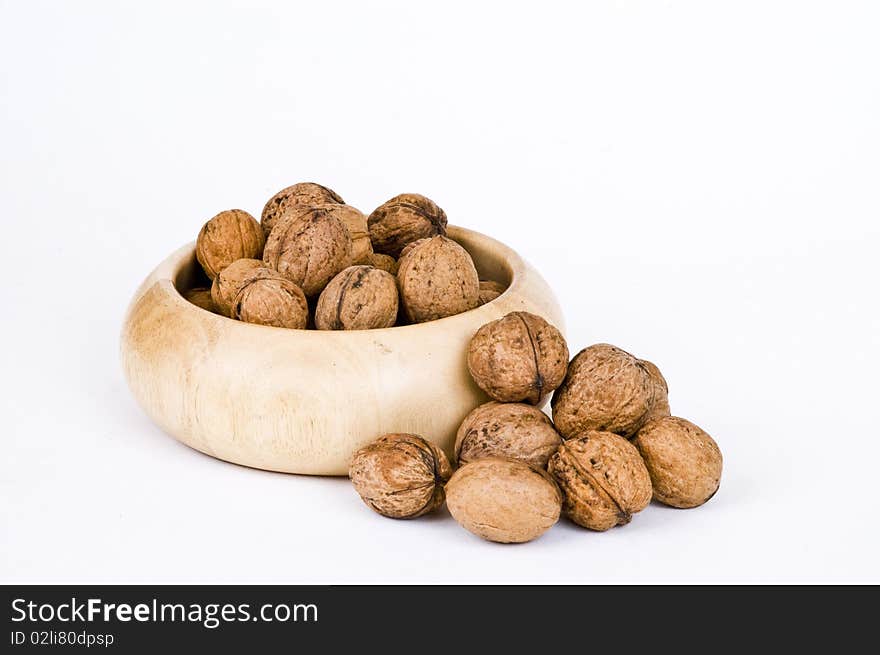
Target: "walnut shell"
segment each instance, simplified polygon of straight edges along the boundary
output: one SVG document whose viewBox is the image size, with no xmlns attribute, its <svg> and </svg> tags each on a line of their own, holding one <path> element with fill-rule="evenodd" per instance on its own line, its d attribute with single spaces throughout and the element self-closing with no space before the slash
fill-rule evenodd
<svg viewBox="0 0 880 655">
<path fill-rule="evenodd" d="M 682 418 L 668 416 L 650 421 L 639 432 L 633 443 L 641 454 L 652 481 L 654 498 L 660 502 L 678 508 L 692 508 L 703 504 L 713 497 L 720 485 L 723 461 L 720 449 L 710 435 L 694 424 Z"/>
<path fill-rule="evenodd" d="M 369 231 L 367 225 L 367 217 L 354 207 L 344 204 L 329 204 L 321 206 L 341 219 L 347 228 L 352 241 L 352 264 L 368 264 L 373 252 Z"/>
<path fill-rule="evenodd" d="M 343 199 L 332 190 L 317 183 L 303 182 L 285 188 L 274 195 L 265 205 L 261 217 L 261 225 L 267 239 L 271 231 L 282 215 L 289 214 L 294 214 L 313 207 L 333 203 L 344 203 Z"/>
<path fill-rule="evenodd" d="M 374 252 L 399 257 L 403 248 L 409 243 L 418 239 L 446 234 L 447 218 L 445 212 L 431 200 L 419 194 L 401 194 L 389 200 L 374 210 L 368 217 L 368 225 Z"/>
<path fill-rule="evenodd" d="M 444 453 L 433 444 L 414 434 L 388 434 L 362 448 L 355 453 L 350 467 L 349 476 L 356 490 L 366 504 L 378 513 L 391 518 L 414 518 L 435 510 L 443 504 L 445 496 L 443 483 L 451 477 L 451 467 Z"/>
<path fill-rule="evenodd" d="M 257 269 L 252 275 L 243 282 L 232 308 L 232 318 L 256 324 L 297 329 L 305 329 L 308 321 L 308 305 L 302 290 L 294 283 L 278 274 L 268 278 L 261 269 Z"/>
<path fill-rule="evenodd" d="M 213 300 L 211 294 L 211 290 L 203 287 L 198 287 L 187 290 L 183 294 L 184 298 L 193 304 L 207 311 L 214 313 L 220 313 Z"/>
<path fill-rule="evenodd" d="M 553 419 L 561 435 L 566 439 L 590 430 L 604 430 L 628 437 L 633 436 L 644 423 L 654 404 L 654 383 L 648 371 L 641 361 L 625 351 L 608 344 L 596 344 L 584 349 L 573 358 L 564 381 L 554 394 L 552 401 Z"/>
<path fill-rule="evenodd" d="M 366 263 L 378 269 L 384 270 L 394 276 L 396 276 L 398 271 L 398 261 L 391 256 L 378 253 L 372 253 L 367 259 Z"/>
<path fill-rule="evenodd" d="M 435 236 L 413 247 L 400 259 L 397 277 L 401 302 L 408 320 L 417 323 L 439 319 L 475 308 L 479 300 L 479 278 L 469 253 L 456 242 L 444 236 Z"/>
<path fill-rule="evenodd" d="M 455 520 L 467 530 L 486 540 L 503 543 L 520 543 L 530 541 L 540 536 L 557 522 L 561 511 L 562 496 L 557 486 L 546 472 L 514 459 L 498 457 L 485 457 L 464 465 L 452 477 L 446 487 L 448 509 Z"/>
<path fill-rule="evenodd" d="M 263 259 L 266 264 L 297 284 L 309 298 L 317 296 L 335 275 L 351 264 L 352 244 L 350 234 L 343 221 L 325 206 L 306 210 L 293 215 L 285 215 L 276 224 L 266 243 Z"/>
<path fill-rule="evenodd" d="M 500 283 L 493 281 L 480 281 L 479 286 L 479 304 L 482 305 L 490 302 L 501 295 L 506 289 L 506 287 Z"/>
<path fill-rule="evenodd" d="M 244 258 L 260 258 L 263 253 L 265 238 L 259 224 L 254 217 L 242 210 L 234 209 L 221 212 L 209 220 L 200 230 L 196 245 L 196 255 L 198 261 L 211 281 L 225 268 L 236 260 Z"/>
<path fill-rule="evenodd" d="M 657 366 L 653 363 L 647 360 L 642 359 L 641 362 L 647 371 L 652 380 L 654 388 L 654 402 L 651 409 L 646 417 L 645 422 L 646 423 L 656 418 L 661 418 L 666 416 L 670 416 L 671 412 L 668 397 L 668 386 L 664 377 Z"/>
<path fill-rule="evenodd" d="M 647 507 L 652 497 L 651 481 L 647 470 L 636 448 L 627 440 L 611 432 L 589 431 L 585 435 L 566 440 L 550 459 L 548 470 L 562 489 L 565 498 L 563 508 L 566 515 L 577 524 L 593 530 L 602 531 L 631 522 L 631 516 Z"/>
<path fill-rule="evenodd" d="M 212 298 L 220 313 L 226 316 L 232 317 L 232 307 L 244 281 L 257 270 L 263 270 L 268 277 L 278 274 L 265 267 L 262 259 L 239 259 L 232 263 L 221 271 L 214 279 L 211 289 Z"/>
<path fill-rule="evenodd" d="M 569 353 L 564 337 L 557 329 L 538 316 L 525 312 L 511 312 L 502 318 L 483 325 L 472 338 L 468 350 L 467 362 L 470 373 L 477 385 L 495 400 L 506 402 L 526 402 L 537 405 L 546 394 L 557 388 L 565 377 Z"/>
<path fill-rule="evenodd" d="M 347 267 L 334 277 L 320 295 L 315 312 L 315 325 L 318 330 L 355 330 L 392 327 L 396 321 L 398 308 L 398 294 L 395 278 L 385 271 L 363 265 Z"/>
<path fill-rule="evenodd" d="M 500 403 L 491 401 L 476 408 L 467 415 L 458 430 L 455 445 L 455 454 L 459 466 L 484 457 L 497 456 L 517 459 L 537 468 L 545 469 L 550 457 L 562 442 L 549 417 L 536 407 L 520 403 Z"/>
</svg>

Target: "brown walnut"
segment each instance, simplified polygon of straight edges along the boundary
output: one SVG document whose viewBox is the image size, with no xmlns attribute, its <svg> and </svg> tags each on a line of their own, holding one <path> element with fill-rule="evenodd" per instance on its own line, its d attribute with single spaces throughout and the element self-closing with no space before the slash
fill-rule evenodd
<svg viewBox="0 0 880 655">
<path fill-rule="evenodd" d="M 315 313 L 315 325 L 318 330 L 355 330 L 393 327 L 397 317 L 398 305 L 398 293 L 395 278 L 385 271 L 363 265 L 347 267 L 334 277 L 320 294 Z"/>
<path fill-rule="evenodd" d="M 635 447 L 625 439 L 611 432 L 591 431 L 581 436 L 566 440 L 550 459 L 548 470 L 562 489 L 565 500 L 563 508 L 566 515 L 577 524 L 593 530 L 601 531 L 629 523 L 633 514 L 643 510 L 650 502 L 652 494 L 650 477 L 644 463 Z"/>
<path fill-rule="evenodd" d="M 474 380 L 492 399 L 504 402 L 526 402 L 538 405 L 543 397 L 561 384 L 565 376 L 569 353 L 565 340 L 560 331 L 540 317 L 527 312 L 512 312 L 501 318 L 484 325 L 475 333 L 469 345 L 467 361 L 469 370 Z"/>
<path fill-rule="evenodd" d="M 284 189 L 275 194 L 265 205 L 261 217 L 261 225 L 266 237 L 270 235 L 272 229 L 282 215 L 289 214 L 294 214 L 306 209 L 321 205 L 332 203 L 344 203 L 343 199 L 332 190 L 319 184 L 308 182 L 294 184 Z"/>
<path fill-rule="evenodd" d="M 467 530 L 486 540 L 503 543 L 520 543 L 530 541 L 540 536 L 557 522 L 561 511 L 562 496 L 557 486 L 547 473 L 518 460 L 498 457 L 485 457 L 466 464 L 457 470 L 446 486 L 447 506 L 454 519 Z"/>
<path fill-rule="evenodd" d="M 266 244 L 263 260 L 267 266 L 274 269 L 300 286 L 307 297 L 316 297 L 336 274 L 351 264 L 351 237 L 343 221 L 326 207 L 318 207 L 292 215 L 286 215 L 276 224 Z"/>
<path fill-rule="evenodd" d="M 207 311 L 214 313 L 220 313 L 213 300 L 212 299 L 210 289 L 200 287 L 187 290 L 183 295 L 185 299 L 191 303 Z"/>
<path fill-rule="evenodd" d="M 692 508 L 707 502 L 718 490 L 722 473 L 723 459 L 720 450 L 713 438 L 697 426 L 682 418 L 667 416 L 650 421 L 639 432 L 633 443 L 638 449 L 644 461 L 652 481 L 654 498 L 660 502 L 678 508 Z"/>
<path fill-rule="evenodd" d="M 659 369 L 654 363 L 643 359 L 641 362 L 651 378 L 654 389 L 654 403 L 645 420 L 646 423 L 653 419 L 668 416 L 671 414 L 668 398 L 668 386 L 666 381 Z"/>
<path fill-rule="evenodd" d="M 415 245 L 401 257 L 397 276 L 401 303 L 408 319 L 415 323 L 439 319 L 475 308 L 479 301 L 479 281 L 477 272 L 469 253 L 456 242 L 444 236 L 436 236 Z"/>
<path fill-rule="evenodd" d="M 418 239 L 446 234 L 447 218 L 443 210 L 428 198 L 419 194 L 401 194 L 389 200 L 374 210 L 368 217 L 368 224 L 373 247 L 376 252 L 398 257 L 407 244 Z"/>
<path fill-rule="evenodd" d="M 368 229 L 366 216 L 354 207 L 344 204 L 326 204 L 321 207 L 341 219 L 347 228 L 352 241 L 352 264 L 369 264 L 369 260 L 373 254 L 372 246 Z"/>
<path fill-rule="evenodd" d="M 443 504 L 445 496 L 443 484 L 451 477 L 451 467 L 444 453 L 433 444 L 418 436 L 410 434 L 388 434 L 362 448 L 355 453 L 350 468 L 349 475 L 355 489 L 366 504 L 378 513 L 391 518 L 414 518 L 435 510 Z"/>
<path fill-rule="evenodd" d="M 378 269 L 384 270 L 394 276 L 396 276 L 398 271 L 398 261 L 391 256 L 377 253 L 372 253 L 367 259 L 366 263 Z"/>
<path fill-rule="evenodd" d="M 652 377 L 642 362 L 627 352 L 608 344 L 596 344 L 584 349 L 573 358 L 564 381 L 554 394 L 552 401 L 553 419 L 561 435 L 566 439 L 590 430 L 610 431 L 628 438 L 634 435 L 643 424 L 654 405 L 655 386 Z"/>
<path fill-rule="evenodd" d="M 223 315 L 232 316 L 232 306 L 244 281 L 256 271 L 261 269 L 269 278 L 278 274 L 265 266 L 261 259 L 239 259 L 232 263 L 221 271 L 214 279 L 211 289 L 212 298 L 216 306 Z"/>
<path fill-rule="evenodd" d="M 196 245 L 196 257 L 205 272 L 212 281 L 224 268 L 236 260 L 244 258 L 261 258 L 263 251 L 265 238 L 259 224 L 254 217 L 242 210 L 234 209 L 221 212 L 209 220 L 200 230 Z"/>
<path fill-rule="evenodd" d="M 517 459 L 537 468 L 545 469 L 550 457 L 562 442 L 549 417 L 536 407 L 520 403 L 500 403 L 491 401 L 476 408 L 467 415 L 458 430 L 455 445 L 455 455 L 459 466 L 484 457 L 499 456 Z"/>
<path fill-rule="evenodd" d="M 271 326 L 298 329 L 305 329 L 308 321 L 308 305 L 302 290 L 294 283 L 278 274 L 268 277 L 261 269 L 257 269 L 251 276 L 244 280 L 233 304 L 231 317 L 245 322 Z"/>
<path fill-rule="evenodd" d="M 494 281 L 480 281 L 479 286 L 479 304 L 482 305 L 490 302 L 501 295 L 507 288 L 503 285 Z"/>
</svg>

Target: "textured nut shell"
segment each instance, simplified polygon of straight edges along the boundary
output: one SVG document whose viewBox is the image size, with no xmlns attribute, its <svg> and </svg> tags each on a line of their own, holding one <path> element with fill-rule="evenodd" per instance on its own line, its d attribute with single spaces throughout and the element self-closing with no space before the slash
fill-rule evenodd
<svg viewBox="0 0 880 655">
<path fill-rule="evenodd" d="M 537 468 L 545 469 L 550 458 L 562 441 L 548 416 L 533 406 L 520 403 L 500 403 L 492 401 L 476 408 L 468 414 L 458 430 L 455 445 L 455 454 L 459 466 L 484 457 L 497 456 L 517 459 Z"/>
<path fill-rule="evenodd" d="M 401 194 L 389 200 L 374 210 L 368 218 L 368 225 L 374 251 L 399 258 L 403 248 L 412 241 L 423 238 L 446 234 L 447 218 L 444 211 L 428 198 L 419 194 Z"/>
<path fill-rule="evenodd" d="M 601 531 L 629 523 L 633 514 L 642 510 L 649 504 L 652 496 L 651 481 L 644 463 L 635 447 L 624 438 L 609 432 L 591 431 L 580 437 L 566 440 L 549 461 L 549 471 L 561 488 L 565 499 L 563 508 L 566 515 L 577 524 L 593 530 Z"/>
<path fill-rule="evenodd" d="M 506 287 L 498 282 L 492 281 L 480 281 L 479 286 L 479 304 L 482 305 L 493 300 L 501 295 L 505 291 Z"/>
<path fill-rule="evenodd" d="M 443 483 L 451 476 L 451 467 L 444 453 L 431 443 L 418 436 L 410 434 L 388 434 L 355 452 L 348 474 L 355 489 L 367 505 L 380 514 L 392 518 L 414 518 L 435 510 L 443 504 L 445 496 Z"/>
<path fill-rule="evenodd" d="M 353 330 L 391 327 L 396 322 L 398 307 L 398 293 L 395 278 L 385 271 L 363 265 L 348 267 L 335 276 L 320 295 L 315 313 L 315 324 L 318 330 Z"/>
<path fill-rule="evenodd" d="M 517 402 L 522 401 L 537 405 L 544 396 L 561 384 L 566 374 L 569 352 L 564 338 L 560 331 L 540 317 L 526 312 L 512 312 L 502 318 L 484 325 L 476 332 L 469 345 L 467 361 L 469 370 L 475 382 L 493 399 L 504 402 Z"/>
<path fill-rule="evenodd" d="M 295 184 L 284 189 L 275 194 L 264 206 L 261 217 L 261 226 L 267 238 L 277 221 L 285 214 L 294 214 L 309 208 L 330 203 L 344 203 L 343 199 L 332 190 L 317 183 L 306 182 Z"/>
<path fill-rule="evenodd" d="M 199 307 L 213 313 L 220 313 L 212 298 L 211 290 L 206 288 L 199 287 L 187 290 L 183 295 L 186 300 Z"/>
<path fill-rule="evenodd" d="M 713 438 L 696 425 L 682 418 L 669 416 L 651 421 L 642 428 L 633 442 L 640 452 L 652 480 L 655 500 L 679 508 L 692 508 L 707 502 L 718 490 L 722 473 L 723 459 L 720 450 Z"/>
<path fill-rule="evenodd" d="M 446 486 L 447 506 L 454 519 L 467 530 L 487 540 L 502 543 L 523 543 L 539 537 L 557 522 L 560 514 L 562 498 L 558 487 L 546 472 L 532 467 L 518 460 L 496 457 L 487 457 L 469 463 L 458 469 Z"/>
<path fill-rule="evenodd" d="M 396 276 L 398 271 L 398 263 L 396 259 L 388 255 L 377 253 L 372 253 L 367 259 L 367 264 Z"/>
<path fill-rule="evenodd" d="M 342 220 L 349 232 L 352 242 L 352 264 L 368 264 L 373 251 L 367 224 L 367 217 L 357 209 L 349 205 L 336 203 L 323 205 L 321 207 Z"/>
<path fill-rule="evenodd" d="M 417 323 L 438 319 L 457 314 L 477 307 L 479 300 L 479 278 L 470 254 L 456 242 L 444 236 L 435 236 L 413 247 L 400 259 L 397 277 L 401 302 L 407 317 L 410 321 Z"/>
<path fill-rule="evenodd" d="M 576 355 L 569 365 L 567 374 L 564 381 L 554 394 L 552 401 L 553 420 L 563 438 L 569 438 L 590 430 L 603 430 L 629 437 L 635 434 L 644 423 L 654 403 L 654 383 L 646 368 L 637 358 L 618 348 L 607 344 L 597 344 L 584 349 Z"/>
<path fill-rule="evenodd" d="M 253 273 L 259 270 L 265 271 L 267 276 L 278 275 L 266 267 L 261 259 L 239 259 L 232 263 L 221 271 L 214 279 L 211 289 L 211 293 L 214 303 L 221 314 L 232 317 L 232 307 L 244 281 Z"/>
<path fill-rule="evenodd" d="M 309 298 L 317 296 L 335 275 L 351 264 L 351 237 L 343 221 L 326 208 L 313 208 L 294 215 L 286 215 L 276 224 L 266 243 L 263 259 L 266 264 L 297 284 Z"/>
<path fill-rule="evenodd" d="M 247 258 L 260 258 L 263 253 L 265 239 L 262 229 L 254 217 L 242 210 L 233 209 L 221 212 L 209 220 L 201 229 L 197 238 L 196 255 L 199 262 L 208 277 L 212 280 L 225 268 L 238 259 Z"/>
<path fill-rule="evenodd" d="M 657 418 L 661 418 L 666 416 L 670 416 L 671 412 L 668 397 L 668 386 L 666 381 L 659 369 L 654 363 L 643 359 L 641 362 L 651 378 L 654 389 L 654 399 L 652 407 L 645 419 L 645 423 Z"/>
<path fill-rule="evenodd" d="M 267 278 L 259 268 L 254 274 L 243 283 L 233 305 L 232 318 L 256 324 L 297 329 L 305 329 L 308 319 L 308 305 L 302 290 L 294 283 L 279 275 Z"/>
</svg>

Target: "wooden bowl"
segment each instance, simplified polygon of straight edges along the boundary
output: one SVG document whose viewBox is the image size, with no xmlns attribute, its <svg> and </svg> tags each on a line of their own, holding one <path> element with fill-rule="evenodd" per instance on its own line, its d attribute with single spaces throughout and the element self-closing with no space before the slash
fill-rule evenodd
<svg viewBox="0 0 880 655">
<path fill-rule="evenodd" d="M 190 289 L 200 274 L 191 242 L 162 262 L 139 287 L 128 309 L 121 337 L 121 360 L 130 389 L 147 414 L 167 433 L 194 449 L 224 460 L 261 469 L 302 474 L 346 475 L 353 451 L 387 432 L 409 432 L 427 437 L 451 455 L 458 426 L 468 412 L 488 399 L 470 378 L 466 364 L 466 348 L 471 337 L 481 325 L 516 310 L 533 311 L 563 330 L 563 314 L 550 288 L 538 273 L 509 247 L 476 232 L 450 226 L 448 235 L 470 251 L 481 277 L 510 285 L 500 297 L 474 310 L 432 322 L 384 329 L 356 331 L 291 330 L 244 323 L 205 311 L 184 299 L 177 289 Z"/>
</svg>

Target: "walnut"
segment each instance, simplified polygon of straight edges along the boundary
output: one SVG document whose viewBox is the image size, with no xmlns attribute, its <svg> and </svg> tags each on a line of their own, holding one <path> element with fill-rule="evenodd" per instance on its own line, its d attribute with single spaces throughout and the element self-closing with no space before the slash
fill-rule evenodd
<svg viewBox="0 0 880 655">
<path fill-rule="evenodd" d="M 671 414 L 668 398 L 668 386 L 664 377 L 657 366 L 651 362 L 643 359 L 641 362 L 651 378 L 654 388 L 654 403 L 645 420 L 646 423 L 653 419 L 668 416 Z"/>
<path fill-rule="evenodd" d="M 590 431 L 580 436 L 566 440 L 549 460 L 549 471 L 561 488 L 565 499 L 563 507 L 565 514 L 576 523 L 591 530 L 604 531 L 616 526 L 629 523 L 633 514 L 643 510 L 650 503 L 652 492 L 649 474 L 636 448 L 624 438 L 610 432 Z"/>
<path fill-rule="evenodd" d="M 501 295 L 507 288 L 503 285 L 494 281 L 480 281 L 479 286 L 479 304 L 482 305 L 490 302 Z"/>
<path fill-rule="evenodd" d="M 410 434 L 388 434 L 362 448 L 355 453 L 350 467 L 349 476 L 356 490 L 366 504 L 378 513 L 391 518 L 414 518 L 435 510 L 443 504 L 445 496 L 443 485 L 451 476 L 451 467 L 444 453 L 434 445 L 421 437 Z"/>
<path fill-rule="evenodd" d="M 255 324 L 298 329 L 306 329 L 308 317 L 308 305 L 302 290 L 294 283 L 278 274 L 271 277 L 266 276 L 262 269 L 258 269 L 244 280 L 232 306 L 232 318 Z"/>
<path fill-rule="evenodd" d="M 399 257 L 403 248 L 409 243 L 418 239 L 446 234 L 447 217 L 442 209 L 429 199 L 419 194 L 401 194 L 389 200 L 373 211 L 368 218 L 368 224 L 373 247 L 376 252 Z"/>
<path fill-rule="evenodd" d="M 308 182 L 294 184 L 284 189 L 275 194 L 265 205 L 261 217 L 261 225 L 267 239 L 272 229 L 282 215 L 289 214 L 294 214 L 306 209 L 321 205 L 332 203 L 344 203 L 343 199 L 332 190 L 319 184 Z"/>
<path fill-rule="evenodd" d="M 319 298 L 315 313 L 315 325 L 318 330 L 356 330 L 392 327 L 396 321 L 398 308 L 398 294 L 395 278 L 385 271 L 363 265 L 348 267 L 335 276 L 322 292 Z"/>
<path fill-rule="evenodd" d="M 597 344 L 584 349 L 574 357 L 569 366 L 565 380 L 555 392 L 552 401 L 553 419 L 562 437 L 568 438 L 589 430 L 602 430 L 616 433 L 625 437 L 633 436 L 643 424 L 654 405 L 655 389 L 653 379 L 642 362 L 627 352 L 608 344 Z"/>
<path fill-rule="evenodd" d="M 266 276 L 270 277 L 278 274 L 265 267 L 262 259 L 239 259 L 232 263 L 221 271 L 214 279 L 211 289 L 211 293 L 214 303 L 221 314 L 232 317 L 232 306 L 244 281 L 253 273 L 259 269 L 265 272 Z"/>
<path fill-rule="evenodd" d="M 349 232 L 352 242 L 352 264 L 369 264 L 369 260 L 373 254 L 373 250 L 367 225 L 367 219 L 365 215 L 355 208 L 345 204 L 328 204 L 321 207 L 342 220 Z"/>
<path fill-rule="evenodd" d="M 660 502 L 678 508 L 692 508 L 707 502 L 718 491 L 722 470 L 722 455 L 715 441 L 699 427 L 682 418 L 668 416 L 650 421 L 641 429 L 633 442 L 640 452 L 651 478 L 654 498 Z"/>
<path fill-rule="evenodd" d="M 488 456 L 499 456 L 517 459 L 538 468 L 545 469 L 549 459 L 562 441 L 548 416 L 534 406 L 518 403 L 500 403 L 492 401 L 478 407 L 468 414 L 458 430 L 455 445 L 455 455 L 460 465 Z"/>
<path fill-rule="evenodd" d="M 454 241 L 444 236 L 435 236 L 413 247 L 400 259 L 397 277 L 402 305 L 407 318 L 414 323 L 418 323 L 443 318 L 475 308 L 478 304 L 479 290 L 479 279 L 471 257 L 465 249 Z"/>
<path fill-rule="evenodd" d="M 469 346 L 467 360 L 469 370 L 474 380 L 492 399 L 504 402 L 526 402 L 538 405 L 545 395 L 558 387 L 565 377 L 569 352 L 564 338 L 560 332 L 541 317 L 525 312 L 512 312 L 497 320 L 483 325 L 472 338 Z"/>
<path fill-rule="evenodd" d="M 262 256 L 265 239 L 259 224 L 254 217 L 242 210 L 233 209 L 221 212 L 212 218 L 202 227 L 197 239 L 196 248 L 197 259 L 207 275 L 212 280 L 225 268 L 236 260 L 244 258 L 258 258 Z"/>
<path fill-rule="evenodd" d="M 378 253 L 372 253 L 367 259 L 366 263 L 378 269 L 384 270 L 394 276 L 396 276 L 398 271 L 398 261 L 391 256 Z"/>
<path fill-rule="evenodd" d="M 207 311 L 214 313 L 220 313 L 211 296 L 211 290 L 203 287 L 198 287 L 187 290 L 183 294 L 184 298 L 191 303 Z"/>
<path fill-rule="evenodd" d="M 285 215 L 275 226 L 267 241 L 263 259 L 266 265 L 276 270 L 301 287 L 307 297 L 316 297 L 335 275 L 351 264 L 352 243 L 348 230 L 340 218 L 325 207 L 318 207 L 292 215 Z"/>
<path fill-rule="evenodd" d="M 540 536 L 557 522 L 561 511 L 562 496 L 557 486 L 546 472 L 532 467 L 519 460 L 497 457 L 485 457 L 464 465 L 453 475 L 446 487 L 448 509 L 455 520 L 472 533 L 490 541 L 505 543 L 520 543 L 530 541 Z"/>
</svg>

